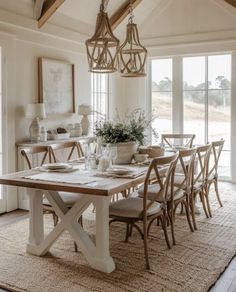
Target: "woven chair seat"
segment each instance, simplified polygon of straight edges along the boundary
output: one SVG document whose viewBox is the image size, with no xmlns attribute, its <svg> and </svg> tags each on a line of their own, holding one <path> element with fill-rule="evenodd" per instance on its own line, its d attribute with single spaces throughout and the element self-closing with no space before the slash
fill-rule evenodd
<svg viewBox="0 0 236 292">
<path fill-rule="evenodd" d="M 153 184 L 148 186 L 148 192 L 147 190 L 148 197 L 150 200 L 154 200 L 154 199 L 158 202 L 163 202 L 163 193 L 161 189 L 160 188 L 159 184 Z M 184 191 L 182 190 L 178 190 L 178 188 L 176 187 L 174 187 L 174 200 L 177 200 L 184 196 Z M 143 186 L 139 188 L 138 193 L 138 195 L 141 199 L 143 196 L 144 192 L 144 188 Z M 167 200 L 168 202 L 171 198 L 170 195 L 170 191 L 169 193 L 169 197 L 167 193 Z"/>
<path fill-rule="evenodd" d="M 131 197 L 126 199 L 122 199 L 110 204 L 109 211 L 110 216 L 122 217 L 127 218 L 140 218 L 142 217 L 143 209 L 143 199 L 138 197 Z M 158 213 L 162 211 L 162 208 L 160 203 L 156 202 L 154 202 L 147 211 L 147 216 L 150 216 Z M 148 199 L 147 204 L 151 203 Z"/>
</svg>

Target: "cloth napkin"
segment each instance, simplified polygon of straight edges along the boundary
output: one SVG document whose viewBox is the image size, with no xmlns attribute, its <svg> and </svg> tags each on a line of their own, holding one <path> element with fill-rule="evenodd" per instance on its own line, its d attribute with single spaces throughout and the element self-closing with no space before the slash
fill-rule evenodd
<svg viewBox="0 0 236 292">
<path fill-rule="evenodd" d="M 133 170 L 133 172 L 128 174 L 122 174 L 124 175 L 118 174 L 116 174 L 104 172 L 98 172 L 93 176 L 100 177 L 107 177 L 122 178 L 133 179 L 145 174 L 147 172 L 146 168 L 145 170 L 138 169 L 140 170 Z"/>
<path fill-rule="evenodd" d="M 94 178 L 90 176 L 82 174 L 78 171 L 77 172 L 67 173 L 57 173 L 53 172 L 47 173 L 43 173 L 26 176 L 24 178 L 28 179 L 46 181 L 62 183 L 77 184 L 81 184 L 81 185 L 90 183 L 95 182 Z"/>
</svg>

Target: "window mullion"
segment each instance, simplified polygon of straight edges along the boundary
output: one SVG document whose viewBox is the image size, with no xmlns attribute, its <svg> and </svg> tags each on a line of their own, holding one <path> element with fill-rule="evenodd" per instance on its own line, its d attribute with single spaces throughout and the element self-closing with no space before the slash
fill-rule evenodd
<svg viewBox="0 0 236 292">
<path fill-rule="evenodd" d="M 209 138 L 208 135 L 208 109 L 209 111 L 208 107 L 209 101 L 208 91 L 209 87 L 208 82 L 208 56 L 206 56 L 205 59 L 205 143 L 207 143 Z"/>
</svg>

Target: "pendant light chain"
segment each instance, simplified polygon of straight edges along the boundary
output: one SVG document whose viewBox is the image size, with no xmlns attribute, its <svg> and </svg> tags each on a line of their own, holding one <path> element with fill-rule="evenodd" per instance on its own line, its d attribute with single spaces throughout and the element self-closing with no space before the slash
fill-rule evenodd
<svg viewBox="0 0 236 292">
<path fill-rule="evenodd" d="M 127 22 L 132 23 L 133 23 L 134 14 L 133 9 L 132 0 L 130 0 L 129 14 L 130 16 L 129 17 L 129 21 Z"/>
</svg>

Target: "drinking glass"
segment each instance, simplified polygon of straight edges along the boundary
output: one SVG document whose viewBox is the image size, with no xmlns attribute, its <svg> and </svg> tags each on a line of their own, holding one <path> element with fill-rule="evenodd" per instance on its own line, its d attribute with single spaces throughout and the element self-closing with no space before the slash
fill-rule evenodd
<svg viewBox="0 0 236 292">
<path fill-rule="evenodd" d="M 91 153 L 90 144 L 85 144 L 84 149 L 85 165 L 85 170 L 88 170 L 90 166 L 90 159 Z"/>
<path fill-rule="evenodd" d="M 115 146 L 110 146 L 109 149 L 109 158 L 111 165 L 115 164 L 115 160 L 117 159 L 117 147 Z"/>
</svg>

